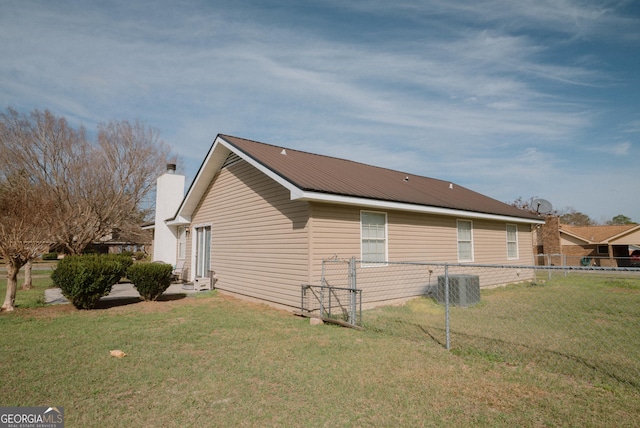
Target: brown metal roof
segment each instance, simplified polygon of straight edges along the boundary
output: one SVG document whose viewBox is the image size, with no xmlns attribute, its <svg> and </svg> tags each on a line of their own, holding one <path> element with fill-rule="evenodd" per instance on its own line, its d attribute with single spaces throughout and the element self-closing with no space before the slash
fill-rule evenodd
<svg viewBox="0 0 640 428">
<path fill-rule="evenodd" d="M 221 134 L 221 138 L 254 160 L 302 190 L 338 195 L 450 209 L 531 219 L 540 219 L 535 215 L 450 182 L 368 165 L 348 160 L 304 152 Z"/>
</svg>

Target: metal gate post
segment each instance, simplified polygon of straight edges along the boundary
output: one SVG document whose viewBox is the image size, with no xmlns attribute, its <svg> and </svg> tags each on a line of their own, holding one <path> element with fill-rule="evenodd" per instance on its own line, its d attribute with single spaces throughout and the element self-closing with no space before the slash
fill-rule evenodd
<svg viewBox="0 0 640 428">
<path fill-rule="evenodd" d="M 326 266 L 326 260 L 322 261 L 321 275 L 321 279 L 320 298 L 320 318 L 324 317 L 324 287 L 326 284 L 326 274 L 325 270 Z"/>
<path fill-rule="evenodd" d="M 448 268 L 449 268 L 448 264 L 445 264 L 445 320 L 446 342 L 446 348 L 449 352 L 450 348 L 450 328 L 449 307 L 449 275 Z"/>
<path fill-rule="evenodd" d="M 356 292 L 357 287 L 356 284 L 356 261 L 354 256 L 349 261 L 349 278 L 350 298 L 349 321 L 350 324 L 355 325 L 357 324 L 356 313 L 356 303 L 357 305 Z"/>
</svg>

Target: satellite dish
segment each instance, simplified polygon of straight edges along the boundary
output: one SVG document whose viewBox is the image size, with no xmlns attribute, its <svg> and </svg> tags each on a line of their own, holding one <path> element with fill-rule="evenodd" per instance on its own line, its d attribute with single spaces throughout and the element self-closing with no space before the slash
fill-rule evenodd
<svg viewBox="0 0 640 428">
<path fill-rule="evenodd" d="M 548 201 L 544 199 L 534 199 L 532 202 L 537 214 L 546 214 L 544 215 L 551 213 L 553 209 L 552 204 Z"/>
</svg>

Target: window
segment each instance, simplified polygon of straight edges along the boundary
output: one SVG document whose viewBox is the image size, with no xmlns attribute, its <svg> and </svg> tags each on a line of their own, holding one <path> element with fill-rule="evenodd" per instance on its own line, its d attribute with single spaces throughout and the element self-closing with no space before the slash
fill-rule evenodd
<svg viewBox="0 0 640 428">
<path fill-rule="evenodd" d="M 601 255 L 609 255 L 609 246 L 607 245 L 598 245 L 597 248 L 597 253 Z"/>
<path fill-rule="evenodd" d="M 511 224 L 506 224 L 507 246 L 507 259 L 518 259 L 518 237 L 517 232 L 518 228 L 517 225 Z"/>
<path fill-rule="evenodd" d="M 385 262 L 387 259 L 386 251 L 387 247 L 386 214 L 382 213 L 362 211 L 361 214 L 361 254 L 363 262 Z"/>
<path fill-rule="evenodd" d="M 472 221 L 466 220 L 457 220 L 457 232 L 458 254 L 458 261 L 462 262 L 466 261 L 469 262 L 473 261 L 473 251 L 472 228 Z"/>
<path fill-rule="evenodd" d="M 187 228 L 185 227 L 179 227 L 178 230 L 178 259 L 185 259 L 186 257 L 186 238 L 187 232 L 186 234 Z"/>
</svg>

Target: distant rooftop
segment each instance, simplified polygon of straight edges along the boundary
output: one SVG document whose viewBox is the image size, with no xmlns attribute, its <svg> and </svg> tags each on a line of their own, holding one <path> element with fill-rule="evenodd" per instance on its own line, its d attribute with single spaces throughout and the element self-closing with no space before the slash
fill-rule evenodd
<svg viewBox="0 0 640 428">
<path fill-rule="evenodd" d="M 591 242 L 605 242 L 610 239 L 638 227 L 638 224 L 618 225 L 580 226 L 567 225 L 563 224 L 560 226 L 560 230 L 565 231 Z"/>
</svg>

